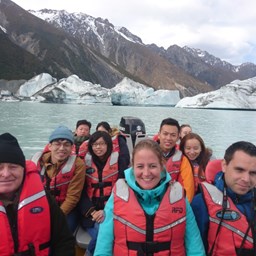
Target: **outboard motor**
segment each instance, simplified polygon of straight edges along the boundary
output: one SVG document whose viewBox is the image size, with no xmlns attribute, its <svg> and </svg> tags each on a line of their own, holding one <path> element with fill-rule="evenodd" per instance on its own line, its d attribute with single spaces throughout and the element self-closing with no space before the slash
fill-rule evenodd
<svg viewBox="0 0 256 256">
<path fill-rule="evenodd" d="M 129 116 L 125 116 L 121 118 L 120 123 L 120 131 L 125 134 L 130 134 L 132 139 L 133 146 L 134 146 L 137 135 L 143 134 L 147 134 L 146 133 L 145 125 L 142 120 L 136 117 Z"/>
</svg>

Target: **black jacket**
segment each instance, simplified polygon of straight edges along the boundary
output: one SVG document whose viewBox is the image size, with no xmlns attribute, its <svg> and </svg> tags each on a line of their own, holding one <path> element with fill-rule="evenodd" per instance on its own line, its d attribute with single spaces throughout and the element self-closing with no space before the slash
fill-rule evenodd
<svg viewBox="0 0 256 256">
<path fill-rule="evenodd" d="M 126 140 L 124 136 L 120 135 L 118 136 L 119 150 L 120 150 L 119 155 L 118 162 L 119 174 L 118 178 L 124 178 L 124 172 L 130 165 L 130 155 L 128 147 L 126 143 Z"/>
<path fill-rule="evenodd" d="M 69 229 L 64 213 L 62 212 L 60 208 L 57 204 L 55 200 L 50 194 L 46 192 L 47 198 L 49 203 L 51 218 L 51 231 L 50 252 L 51 250 L 50 256 L 75 256 L 75 239 Z"/>
</svg>

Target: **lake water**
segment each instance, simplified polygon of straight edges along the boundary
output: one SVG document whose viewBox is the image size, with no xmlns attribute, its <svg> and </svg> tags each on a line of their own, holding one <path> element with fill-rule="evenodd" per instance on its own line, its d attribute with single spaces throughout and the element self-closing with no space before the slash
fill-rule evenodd
<svg viewBox="0 0 256 256">
<path fill-rule="evenodd" d="M 180 124 L 186 123 L 190 124 L 195 132 L 201 135 L 207 146 L 212 148 L 216 157 L 222 157 L 227 147 L 234 142 L 241 140 L 246 140 L 256 144 L 256 111 L 250 111 L 216 110 L 192 109 L 185 109 L 166 107 L 135 107 L 121 106 L 99 105 L 82 105 L 60 104 L 51 104 L 28 102 L 0 102 L 0 133 L 9 132 L 16 136 L 27 158 L 29 158 L 36 152 L 42 149 L 47 142 L 50 134 L 58 125 L 62 124 L 67 126 L 74 131 L 77 120 L 82 119 L 88 119 L 92 124 L 91 132 L 94 132 L 98 122 L 103 121 L 107 121 L 113 126 L 118 126 L 122 116 L 134 116 L 140 118 L 145 124 L 146 132 L 150 134 L 154 134 L 158 132 L 161 121 L 165 118 L 170 117 L 177 119 Z"/>
</svg>

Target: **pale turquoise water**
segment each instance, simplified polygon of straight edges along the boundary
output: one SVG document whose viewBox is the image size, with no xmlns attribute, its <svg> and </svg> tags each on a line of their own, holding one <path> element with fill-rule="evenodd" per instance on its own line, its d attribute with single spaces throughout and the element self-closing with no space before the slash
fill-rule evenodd
<svg viewBox="0 0 256 256">
<path fill-rule="evenodd" d="M 226 148 L 232 143 L 239 140 L 245 140 L 250 141 L 256 144 L 256 111 L 236 111 L 214 110 L 190 109 L 179 109 L 167 107 L 129 107 L 119 106 L 91 105 L 49 104 L 26 102 L 10 103 L 12 102 L 0 102 L 0 133 L 9 132 L 17 137 L 28 159 L 33 154 L 42 149 L 47 142 L 49 135 L 58 125 L 62 124 L 67 126 L 74 131 L 77 120 L 85 118 L 92 122 L 92 133 L 99 121 L 107 121 L 113 126 L 118 126 L 122 116 L 133 116 L 141 118 L 145 124 L 147 133 L 152 134 L 156 133 L 162 120 L 167 117 L 171 117 L 177 119 L 181 124 L 188 123 L 192 126 L 194 132 L 199 133 L 203 138 L 207 146 L 212 148 L 216 157 L 222 157 Z"/>
</svg>

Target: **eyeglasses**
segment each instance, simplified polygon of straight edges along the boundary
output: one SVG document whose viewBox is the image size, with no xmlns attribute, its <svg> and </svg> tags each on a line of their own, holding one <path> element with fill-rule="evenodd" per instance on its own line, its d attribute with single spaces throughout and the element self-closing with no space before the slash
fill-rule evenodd
<svg viewBox="0 0 256 256">
<path fill-rule="evenodd" d="M 106 145 L 106 143 L 104 142 L 100 142 L 98 143 L 94 143 L 93 142 L 92 147 L 95 148 L 98 146 L 102 147 Z"/>
<path fill-rule="evenodd" d="M 68 148 L 72 146 L 73 145 L 69 142 L 63 142 L 55 141 L 57 142 L 52 142 L 52 144 L 54 147 L 59 148 L 62 146 L 65 148 Z"/>
</svg>

